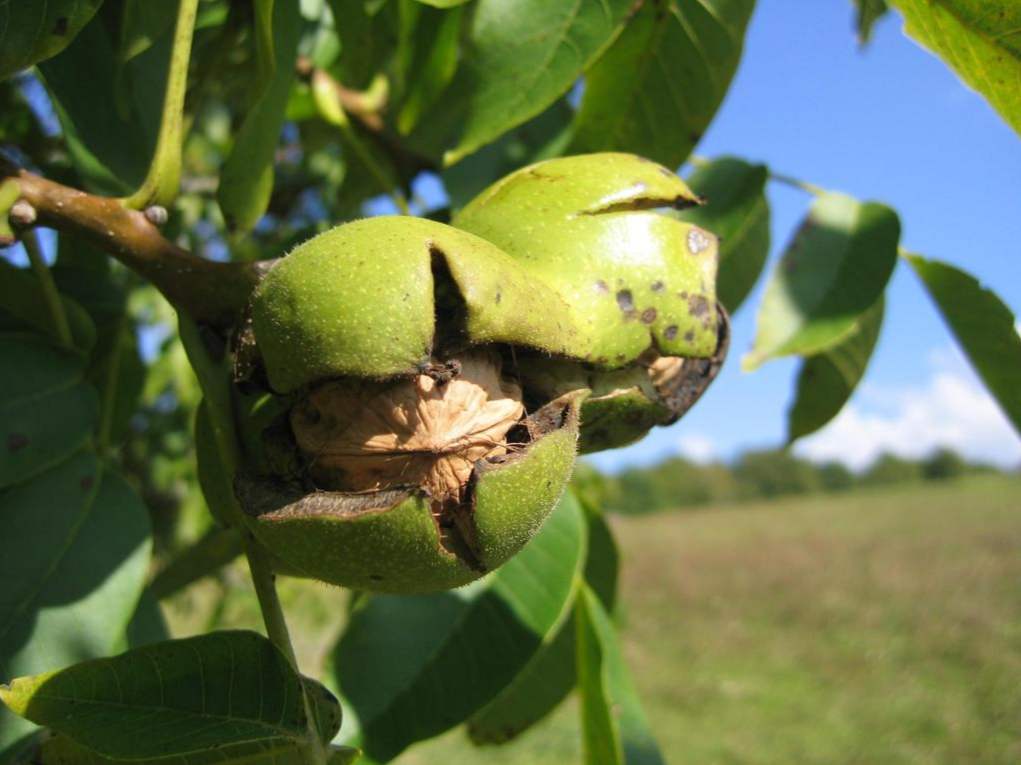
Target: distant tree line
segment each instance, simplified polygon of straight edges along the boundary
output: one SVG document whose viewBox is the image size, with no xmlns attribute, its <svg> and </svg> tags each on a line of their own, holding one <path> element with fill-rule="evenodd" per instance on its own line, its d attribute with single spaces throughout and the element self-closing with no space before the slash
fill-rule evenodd
<svg viewBox="0 0 1021 765">
<path fill-rule="evenodd" d="M 917 461 L 883 453 L 862 473 L 856 474 L 838 461 L 816 463 L 798 457 L 784 449 L 746 451 L 730 464 L 720 461 L 702 464 L 679 457 L 671 457 L 653 466 L 627 469 L 616 475 L 602 474 L 589 464 L 579 464 L 575 481 L 581 490 L 612 511 L 625 514 L 636 514 L 713 504 L 723 504 L 788 495 L 846 492 L 856 488 L 914 482 L 949 480 L 971 474 L 1000 472 L 995 466 L 967 461 L 952 449 L 942 448 Z"/>
</svg>

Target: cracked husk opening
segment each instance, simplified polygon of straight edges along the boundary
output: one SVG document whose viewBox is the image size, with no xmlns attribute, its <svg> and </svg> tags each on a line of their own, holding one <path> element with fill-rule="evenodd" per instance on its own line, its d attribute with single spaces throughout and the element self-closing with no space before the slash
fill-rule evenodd
<svg viewBox="0 0 1021 765">
<path fill-rule="evenodd" d="M 421 489 L 438 505 L 458 504 L 464 499 L 475 462 L 507 453 L 506 435 L 524 415 L 520 385 L 501 376 L 499 356 L 483 352 L 462 356 L 459 364 L 439 366 L 407 380 L 385 383 L 326 382 L 312 390 L 290 413 L 291 426 L 299 449 L 308 462 L 310 476 L 320 488 L 350 492 L 371 492 L 403 487 Z"/>
</svg>

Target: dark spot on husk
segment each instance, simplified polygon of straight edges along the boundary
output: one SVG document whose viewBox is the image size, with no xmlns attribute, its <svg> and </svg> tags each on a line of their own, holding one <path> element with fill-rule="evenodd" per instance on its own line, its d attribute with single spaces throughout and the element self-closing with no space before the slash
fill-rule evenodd
<svg viewBox="0 0 1021 765">
<path fill-rule="evenodd" d="M 692 295 L 688 300 L 690 312 L 695 317 L 702 317 L 708 315 L 710 308 L 709 304 L 705 297 L 701 295 Z"/>
<path fill-rule="evenodd" d="M 684 300 L 687 300 L 690 294 L 686 291 L 680 291 L 678 294 L 679 297 Z"/>
<path fill-rule="evenodd" d="M 374 574 L 369 574 L 369 579 L 376 582 L 383 581 L 384 577 L 382 575 L 373 573 Z"/>
<path fill-rule="evenodd" d="M 692 342 L 694 339 L 694 330 L 688 330 L 683 337 L 686 342 Z"/>
<path fill-rule="evenodd" d="M 502 293 L 498 291 L 496 294 L 495 299 L 495 303 L 499 305 L 502 299 Z"/>
<path fill-rule="evenodd" d="M 635 310 L 632 292 L 627 289 L 621 289 L 616 294 L 616 300 L 620 310 L 627 313 Z"/>
<path fill-rule="evenodd" d="M 595 288 L 598 292 L 605 293 L 609 293 L 609 286 L 605 281 L 600 279 L 595 282 Z"/>
<path fill-rule="evenodd" d="M 664 282 L 657 280 L 650 285 L 650 289 L 654 292 L 661 292 L 664 288 Z"/>
<path fill-rule="evenodd" d="M 655 308 L 647 308 L 642 312 L 641 317 L 641 321 L 646 324 L 652 324 L 656 320 L 657 316 L 657 312 Z"/>
<path fill-rule="evenodd" d="M 52 33 L 56 36 L 64 36 L 67 34 L 69 26 L 69 21 L 67 17 L 61 16 L 55 22 Z"/>
<path fill-rule="evenodd" d="M 29 445 L 30 441 L 29 437 L 27 435 L 20 433 L 10 433 L 7 438 L 7 449 L 11 452 L 16 452 Z"/>
<path fill-rule="evenodd" d="M 666 340 L 671 341 L 675 339 L 677 335 L 679 329 L 677 325 L 671 325 L 666 328 L 664 332 L 664 336 Z"/>
<path fill-rule="evenodd" d="M 79 483 L 81 490 L 88 491 L 93 486 L 94 480 L 94 476 L 86 476 L 81 478 Z"/>
</svg>

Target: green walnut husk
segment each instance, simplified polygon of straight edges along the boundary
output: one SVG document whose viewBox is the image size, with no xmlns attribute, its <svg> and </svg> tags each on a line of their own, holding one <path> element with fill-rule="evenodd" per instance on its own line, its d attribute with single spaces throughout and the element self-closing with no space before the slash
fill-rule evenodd
<svg viewBox="0 0 1021 765">
<path fill-rule="evenodd" d="M 672 171 L 643 158 L 625 153 L 603 153 L 554 159 L 528 166 L 492 184 L 455 216 L 452 224 L 489 240 L 555 289 L 570 306 L 574 335 L 565 359 L 529 361 L 521 370 L 525 387 L 551 397 L 579 387 L 592 391 L 582 409 L 581 452 L 591 452 L 625 445 L 643 437 L 654 426 L 675 423 L 695 402 L 717 375 L 728 350 L 729 324 L 726 313 L 716 301 L 715 284 L 718 250 L 715 235 L 663 213 L 663 209 L 691 207 L 701 201 Z"/>
</svg>

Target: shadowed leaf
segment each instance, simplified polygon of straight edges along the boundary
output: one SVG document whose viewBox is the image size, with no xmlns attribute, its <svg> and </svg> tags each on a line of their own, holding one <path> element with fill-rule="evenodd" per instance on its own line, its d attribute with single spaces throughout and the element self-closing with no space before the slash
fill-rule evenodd
<svg viewBox="0 0 1021 765">
<path fill-rule="evenodd" d="M 335 654 L 338 684 L 361 729 L 356 744 L 377 762 L 387 762 L 410 744 L 435 735 L 462 722 L 502 689 L 567 618 L 584 558 L 584 520 L 574 496 L 567 494 L 536 537 L 517 555 L 486 578 L 458 590 L 424 596 L 375 596 L 357 606 Z"/>
<path fill-rule="evenodd" d="M 462 59 L 455 77 L 434 106 L 423 115 L 410 139 L 419 150 L 440 158 L 449 166 L 547 108 L 572 87 L 578 78 L 617 35 L 634 0 L 603 0 L 599 2 L 552 3 L 545 0 L 476 0 L 465 7 L 469 15 L 464 36 Z"/>
<path fill-rule="evenodd" d="M 977 280 L 969 274 L 950 265 L 911 254 L 908 259 L 925 286 L 967 357 L 1016 429 L 1021 435 L 1021 338 L 1018 334 L 1013 313 L 994 292 L 981 286 Z"/>
<path fill-rule="evenodd" d="M 47 2 L 18 2 L 13 1 L 5 3 L 0 13 L 3 22 L 0 26 L 0 78 L 5 78 L 18 71 L 57 54 L 65 48 L 75 36 L 91 19 L 101 4 L 103 0 L 51 0 Z"/>
<path fill-rule="evenodd" d="M 573 615 L 551 641 L 540 649 L 507 687 L 468 721 L 468 734 L 474 744 L 478 745 L 502 743 L 515 737 L 542 719 L 561 703 L 576 685 L 575 628 Z M 585 578 L 607 610 L 612 611 L 614 606 L 618 568 L 618 554 L 611 530 L 600 513 L 587 510 L 588 538 Z"/>
<path fill-rule="evenodd" d="M 798 378 L 795 400 L 788 413 L 788 443 L 819 429 L 836 416 L 850 397 L 863 375 L 873 352 L 881 328 L 884 311 L 884 301 L 882 297 L 876 304 L 860 317 L 854 330 L 841 342 L 820 354 L 808 357 L 803 361 Z"/>
<path fill-rule="evenodd" d="M 875 202 L 862 203 L 842 194 L 825 193 L 816 198 L 809 213 L 772 274 L 759 309 L 754 347 L 743 360 L 745 370 L 753 369 L 768 360 L 785 355 L 814 355 L 838 343 L 853 329 L 860 315 L 876 302 L 886 285 L 896 262 L 900 228 L 899 220 L 894 210 Z"/>
<path fill-rule="evenodd" d="M 576 123 L 575 139 L 570 150 L 575 153 L 611 150 L 635 152 L 676 169 L 701 137 L 721 103 L 740 60 L 745 29 L 754 7 L 754 0 L 647 0 L 626 26 L 619 38 L 585 75 L 585 89 Z"/>
<path fill-rule="evenodd" d="M 581 590 L 576 601 L 575 612 L 577 631 L 577 656 L 584 752 L 586 765 L 664 765 L 664 760 L 644 715 L 624 661 L 615 627 L 596 594 L 586 586 Z"/>
<path fill-rule="evenodd" d="M 0 682 L 19 675 L 28 675 L 111 653 L 121 642 L 144 583 L 151 545 L 148 513 L 135 492 L 115 473 L 102 469 L 94 454 L 81 451 L 52 470 L 0 493 L 0 514 L 4 519 L 4 550 L 0 560 L 0 668 Z M 0 751 L 32 726 L 0 707 Z"/>
</svg>

